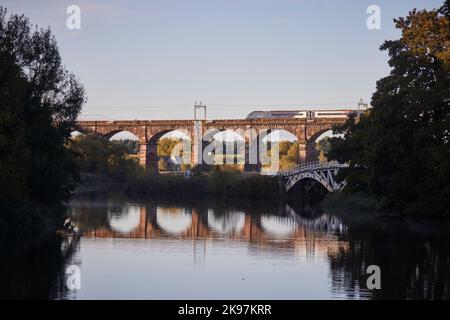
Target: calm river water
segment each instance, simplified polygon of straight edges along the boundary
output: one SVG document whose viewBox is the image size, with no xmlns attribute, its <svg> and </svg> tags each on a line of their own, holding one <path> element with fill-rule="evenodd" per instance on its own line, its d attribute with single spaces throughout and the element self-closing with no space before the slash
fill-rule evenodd
<svg viewBox="0 0 450 320">
<path fill-rule="evenodd" d="M 123 196 L 89 193 L 75 196 L 70 204 L 69 215 L 73 226 L 77 227 L 81 235 L 58 237 L 31 250 L 11 249 L 1 254 L 3 280 L 0 296 L 4 298 L 83 299 L 407 299 L 450 299 L 450 227 L 448 222 L 381 218 L 359 212 L 326 212 L 318 207 L 285 203 L 228 203 L 216 200 L 183 202 L 179 201 L 158 201 L 136 202 Z M 366 272 L 369 265 L 380 266 L 381 290 L 368 290 L 366 283 L 369 276 Z"/>
</svg>

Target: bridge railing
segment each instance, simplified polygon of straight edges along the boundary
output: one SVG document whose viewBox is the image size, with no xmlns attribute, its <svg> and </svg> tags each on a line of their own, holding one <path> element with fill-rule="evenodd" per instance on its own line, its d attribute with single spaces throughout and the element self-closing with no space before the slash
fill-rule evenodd
<svg viewBox="0 0 450 320">
<path fill-rule="evenodd" d="M 336 167 L 346 167 L 349 165 L 345 164 L 342 164 L 336 161 L 313 161 L 315 162 L 310 162 L 304 163 L 288 169 L 279 171 L 276 175 L 283 176 L 288 176 L 296 174 L 303 171 L 306 171 L 318 169 L 324 169 Z"/>
</svg>

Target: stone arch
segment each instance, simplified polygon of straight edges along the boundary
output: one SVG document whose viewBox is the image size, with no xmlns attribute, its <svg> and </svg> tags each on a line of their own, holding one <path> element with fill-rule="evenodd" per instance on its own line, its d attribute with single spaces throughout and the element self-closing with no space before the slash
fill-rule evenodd
<svg viewBox="0 0 450 320">
<path fill-rule="evenodd" d="M 317 150 L 316 149 L 316 145 L 319 138 L 321 136 L 325 133 L 332 130 L 332 129 L 333 128 L 329 127 L 327 128 L 323 128 L 319 130 L 318 130 L 309 137 L 306 144 L 306 162 L 310 162 L 317 161 L 318 159 L 319 154 Z"/>
<path fill-rule="evenodd" d="M 203 146 L 202 150 L 203 154 L 203 163 L 210 164 L 236 164 L 243 165 L 245 162 L 245 140 L 241 130 L 230 128 L 222 129 L 210 128 L 203 134 Z M 215 158 L 217 154 L 220 158 Z M 223 155 L 223 157 L 219 156 Z"/>
<path fill-rule="evenodd" d="M 108 139 L 110 139 L 115 135 L 122 132 L 127 132 L 131 134 L 137 138 L 139 140 L 143 139 L 141 130 L 138 130 L 141 128 L 133 127 L 127 127 L 125 128 L 119 127 L 115 128 L 105 128 L 105 129 L 94 132 L 103 136 Z"/>
<path fill-rule="evenodd" d="M 247 152 L 248 154 L 246 162 L 246 171 L 261 171 L 262 165 L 267 164 L 270 166 L 266 169 L 272 173 L 279 171 L 279 158 L 273 158 L 272 149 L 277 150 L 277 144 L 272 143 L 276 141 L 290 140 L 295 141 L 299 144 L 299 155 L 300 161 L 304 161 L 304 156 L 302 156 L 302 151 L 304 150 L 303 141 L 299 136 L 299 131 L 292 127 L 279 126 L 275 126 L 272 128 L 258 129 L 254 130 L 257 132 L 249 136 L 246 135 L 246 142 L 248 146 Z M 276 137 L 275 132 L 280 139 L 272 139 Z M 269 149 L 272 151 L 269 153 Z M 278 150 L 276 153 L 279 154 Z"/>
<path fill-rule="evenodd" d="M 183 145 L 183 157 L 182 161 L 185 163 L 190 162 L 191 156 L 192 137 L 190 131 L 182 128 L 178 129 L 165 129 L 156 131 L 152 133 L 150 137 L 145 143 L 141 143 L 140 154 L 140 163 L 147 169 L 151 172 L 155 174 L 159 174 L 158 163 L 159 158 L 157 152 L 158 143 L 161 138 L 168 133 L 177 131 L 185 135 L 189 141 L 189 147 Z"/>
</svg>

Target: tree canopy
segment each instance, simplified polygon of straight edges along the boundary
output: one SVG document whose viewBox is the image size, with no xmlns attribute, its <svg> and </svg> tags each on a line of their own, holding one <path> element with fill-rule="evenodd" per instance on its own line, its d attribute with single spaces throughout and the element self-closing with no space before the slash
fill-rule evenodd
<svg viewBox="0 0 450 320">
<path fill-rule="evenodd" d="M 123 182 L 125 180 L 134 178 L 143 173 L 143 168 L 139 165 L 137 156 L 129 152 L 132 140 L 119 140 L 111 141 L 101 135 L 91 134 L 84 135 L 80 134 L 71 140 L 68 146 L 71 151 L 75 154 L 75 161 L 82 174 L 94 174 L 117 181 Z"/>
<path fill-rule="evenodd" d="M 343 138 L 332 138 L 327 158 L 349 163 L 351 168 L 342 175 L 347 180 L 346 192 L 364 192 L 385 200 L 386 208 L 397 212 L 428 214 L 445 214 L 450 204 L 450 29 L 449 0 L 438 10 L 413 10 L 406 16 L 394 20 L 396 28 L 401 29 L 402 35 L 400 39 L 392 41 L 385 41 L 380 50 L 388 50 L 391 73 L 377 82 L 377 88 L 372 98 L 372 108 L 358 119 L 350 118 L 345 125 L 336 128 L 335 133 L 344 134 Z"/>
<path fill-rule="evenodd" d="M 28 19 L 22 15 L 12 15 L 8 17 L 6 9 L 0 7 L 0 200 L 5 201 L 22 201 L 53 206 L 67 199 L 77 179 L 77 169 L 71 151 L 64 147 L 68 141 L 74 123 L 86 99 L 84 89 L 75 76 L 63 68 L 56 41 L 50 29 L 42 29 L 32 25 Z"/>
</svg>

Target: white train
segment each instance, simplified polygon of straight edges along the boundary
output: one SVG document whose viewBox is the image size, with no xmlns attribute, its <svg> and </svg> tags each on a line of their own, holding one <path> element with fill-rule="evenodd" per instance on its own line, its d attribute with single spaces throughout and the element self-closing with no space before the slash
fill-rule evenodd
<svg viewBox="0 0 450 320">
<path fill-rule="evenodd" d="M 259 119 L 282 118 L 289 118 L 310 119 L 310 120 L 318 118 L 347 118 L 350 113 L 360 113 L 364 111 L 360 110 L 296 110 L 282 111 L 276 110 L 278 111 L 254 111 L 247 115 L 246 119 Z"/>
</svg>

